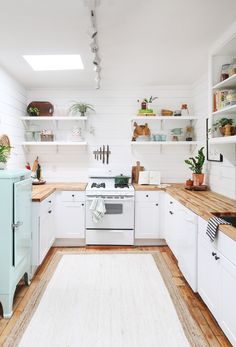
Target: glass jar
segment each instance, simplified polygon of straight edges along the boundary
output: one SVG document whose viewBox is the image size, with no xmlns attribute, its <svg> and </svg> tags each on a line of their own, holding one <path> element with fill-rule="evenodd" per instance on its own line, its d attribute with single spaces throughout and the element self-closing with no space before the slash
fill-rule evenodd
<svg viewBox="0 0 236 347">
<path fill-rule="evenodd" d="M 229 76 L 229 69 L 231 65 L 232 64 L 223 64 L 221 70 L 220 81 L 222 81 L 228 78 Z"/>
<path fill-rule="evenodd" d="M 236 74 L 236 58 L 234 58 L 232 64 L 230 64 L 229 71 L 229 76 L 231 76 L 235 74 Z"/>
</svg>

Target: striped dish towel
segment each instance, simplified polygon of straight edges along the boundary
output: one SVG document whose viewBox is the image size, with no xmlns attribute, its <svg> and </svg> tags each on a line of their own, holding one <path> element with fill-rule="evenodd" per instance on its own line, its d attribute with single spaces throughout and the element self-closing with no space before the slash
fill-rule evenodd
<svg viewBox="0 0 236 347">
<path fill-rule="evenodd" d="M 209 219 L 208 222 L 206 234 L 208 235 L 212 242 L 214 241 L 218 231 L 219 225 L 230 225 L 232 224 L 228 222 L 223 219 L 222 219 L 218 217 L 213 217 Z"/>
</svg>

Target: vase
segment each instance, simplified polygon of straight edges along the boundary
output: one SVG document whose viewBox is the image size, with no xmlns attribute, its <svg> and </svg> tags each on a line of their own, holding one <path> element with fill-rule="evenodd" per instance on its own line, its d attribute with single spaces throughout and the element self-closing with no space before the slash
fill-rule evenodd
<svg viewBox="0 0 236 347">
<path fill-rule="evenodd" d="M 5 162 L 0 162 L 0 170 L 5 170 L 7 165 L 7 163 Z"/>
<path fill-rule="evenodd" d="M 204 180 L 204 175 L 203 173 L 199 174 L 193 173 L 192 175 L 193 181 L 193 185 L 196 186 L 201 186 L 203 184 Z"/>
<path fill-rule="evenodd" d="M 85 112 L 80 112 L 80 115 L 81 117 L 85 117 Z"/>
</svg>

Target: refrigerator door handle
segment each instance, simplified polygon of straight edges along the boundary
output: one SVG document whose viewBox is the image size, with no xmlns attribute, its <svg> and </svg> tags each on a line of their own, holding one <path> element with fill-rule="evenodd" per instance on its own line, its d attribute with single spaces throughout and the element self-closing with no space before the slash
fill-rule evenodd
<svg viewBox="0 0 236 347">
<path fill-rule="evenodd" d="M 13 223 L 12 226 L 13 229 L 16 229 L 23 225 L 23 222 L 18 221 L 17 223 Z"/>
</svg>

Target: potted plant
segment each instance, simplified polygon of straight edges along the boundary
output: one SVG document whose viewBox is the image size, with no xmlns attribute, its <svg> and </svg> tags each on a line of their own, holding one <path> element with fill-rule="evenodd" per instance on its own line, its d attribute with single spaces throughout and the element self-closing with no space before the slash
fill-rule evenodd
<svg viewBox="0 0 236 347">
<path fill-rule="evenodd" d="M 226 136 L 235 135 L 236 133 L 236 126 L 232 125 L 234 124 L 234 120 L 230 118 L 222 118 L 220 119 L 212 125 L 215 132 L 218 128 L 222 136 Z"/>
<path fill-rule="evenodd" d="M 75 102 L 70 108 L 70 112 L 73 114 L 77 114 L 79 112 L 81 117 L 85 116 L 87 111 L 87 110 L 91 110 L 94 111 L 94 109 L 93 105 L 79 102 Z"/>
<path fill-rule="evenodd" d="M 198 152 L 197 156 L 193 157 L 191 157 L 184 162 L 188 165 L 189 165 L 191 171 L 193 171 L 192 177 L 193 177 L 194 186 L 198 186 L 203 184 L 204 180 L 204 173 L 202 173 L 203 166 L 205 161 L 205 156 L 203 152 L 204 147 L 202 147 Z"/>
<path fill-rule="evenodd" d="M 40 112 L 38 108 L 36 107 L 28 107 L 27 110 L 27 114 L 28 112 L 29 116 L 39 116 Z"/>
<path fill-rule="evenodd" d="M 7 145 L 0 144 L 0 168 L 1 170 L 6 169 L 7 162 L 9 158 L 10 154 L 11 147 L 9 146 L 5 146 Z"/>
</svg>

